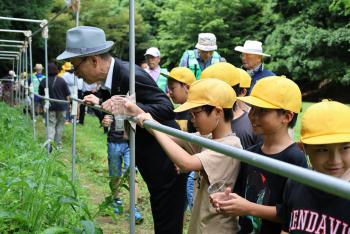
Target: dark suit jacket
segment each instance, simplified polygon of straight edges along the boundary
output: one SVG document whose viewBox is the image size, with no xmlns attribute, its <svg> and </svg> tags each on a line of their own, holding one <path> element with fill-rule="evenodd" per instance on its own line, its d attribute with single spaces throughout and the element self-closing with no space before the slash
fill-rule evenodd
<svg viewBox="0 0 350 234">
<path fill-rule="evenodd" d="M 165 187 L 171 187 L 178 176 L 171 161 L 162 149 L 155 138 L 147 132 L 148 131 L 137 126 L 136 137 L 136 163 L 139 170 L 149 188 L 150 192 L 154 191 L 158 191 Z M 174 119 L 175 117 L 172 104 L 164 92 L 160 89 L 158 87 L 154 80 L 150 77 L 148 73 L 138 66 L 135 66 L 135 82 L 136 102 L 138 106 L 146 112 L 150 113 L 154 119 L 163 124 L 172 127 L 179 128 Z M 129 90 L 129 63 L 116 58 L 115 59 L 111 95 L 125 95 Z"/>
</svg>

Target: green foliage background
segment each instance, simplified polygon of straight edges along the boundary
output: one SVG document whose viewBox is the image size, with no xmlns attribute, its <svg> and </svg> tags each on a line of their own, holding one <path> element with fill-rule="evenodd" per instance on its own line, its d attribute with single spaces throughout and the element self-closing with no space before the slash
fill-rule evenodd
<svg viewBox="0 0 350 234">
<path fill-rule="evenodd" d="M 240 67 L 239 53 L 234 51 L 234 47 L 243 44 L 246 39 L 261 40 L 264 44 L 264 50 L 273 56 L 266 61 L 267 67 L 278 74 L 283 74 L 301 82 L 336 81 L 347 85 L 350 80 L 350 48 L 350 0 L 212 0 L 136 0 L 136 58 L 138 64 L 142 61 L 144 52 L 149 46 L 156 46 L 160 48 L 162 55 L 162 63 L 169 68 L 176 66 L 184 50 L 193 48 L 197 40 L 198 32 L 213 32 L 217 37 L 219 51 L 228 61 Z M 104 28 L 108 39 L 117 42 L 112 52 L 116 56 L 128 60 L 128 36 L 129 0 L 81 0 L 81 6 L 80 21 L 81 25 L 90 25 Z M 40 19 L 44 18 L 51 19 L 64 5 L 64 0 L 2 0 L 0 4 L 0 15 L 15 17 Z M 54 59 L 65 47 L 65 31 L 75 25 L 74 14 L 70 11 L 65 11 L 50 27 L 49 52 L 49 58 Z M 18 22 L 0 21 L 0 28 L 25 29 L 37 30 L 37 25 Z M 43 62 L 43 42 L 38 35 L 34 41 L 34 62 Z M 1 38 L 12 38 L 22 36 L 2 34 Z"/>
</svg>

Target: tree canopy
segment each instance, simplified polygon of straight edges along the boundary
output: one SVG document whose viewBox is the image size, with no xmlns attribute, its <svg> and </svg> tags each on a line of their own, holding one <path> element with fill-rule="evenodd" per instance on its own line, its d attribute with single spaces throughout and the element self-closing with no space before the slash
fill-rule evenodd
<svg viewBox="0 0 350 234">
<path fill-rule="evenodd" d="M 229 62 L 237 66 L 241 66 L 239 53 L 234 51 L 234 46 L 243 45 L 245 40 L 249 39 L 262 41 L 266 52 L 273 56 L 265 62 L 267 67 L 277 74 L 283 74 L 295 80 L 306 81 L 321 81 L 325 80 L 340 82 L 345 84 L 350 82 L 349 50 L 350 46 L 350 1 L 346 0 L 270 0 L 264 1 L 258 0 L 166 0 L 136 0 L 135 30 L 136 38 L 136 60 L 138 64 L 144 59 L 143 54 L 148 47 L 155 46 L 159 47 L 162 55 L 162 64 L 170 69 L 178 64 L 180 58 L 185 50 L 193 48 L 197 42 L 198 32 L 211 32 L 216 35 L 219 53 Z M 105 30 L 107 38 L 116 42 L 111 54 L 128 60 L 129 15 L 129 0 L 85 0 L 81 1 L 80 24 L 99 27 Z M 63 0 L 48 1 L 42 0 L 2 0 L 0 4 L 0 16 L 40 19 L 53 17 L 65 5 Z M 49 58 L 54 59 L 65 47 L 65 32 L 70 28 L 75 26 L 74 13 L 67 11 L 57 18 L 50 26 L 49 51 Z M 0 28 L 25 29 L 37 30 L 38 25 L 19 22 L 0 21 Z M 43 62 L 43 42 L 38 35 L 34 41 L 34 61 Z M 2 34 L 2 38 L 18 38 L 22 35 L 8 35 Z"/>
</svg>

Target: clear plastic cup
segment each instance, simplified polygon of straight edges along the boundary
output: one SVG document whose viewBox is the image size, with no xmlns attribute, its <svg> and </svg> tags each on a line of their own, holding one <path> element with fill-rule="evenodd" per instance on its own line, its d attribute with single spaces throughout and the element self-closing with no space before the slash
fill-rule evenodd
<svg viewBox="0 0 350 234">
<path fill-rule="evenodd" d="M 213 182 L 208 188 L 208 194 L 210 195 L 214 193 L 220 192 L 224 192 L 226 188 L 226 181 L 224 180 L 220 180 Z"/>
<path fill-rule="evenodd" d="M 113 110 L 115 122 L 115 130 L 118 131 L 124 131 L 124 121 L 126 116 L 125 115 L 125 108 L 126 96 L 124 95 L 116 95 L 112 97 L 114 97 L 113 104 Z M 118 97 L 115 97 L 116 96 Z"/>
</svg>

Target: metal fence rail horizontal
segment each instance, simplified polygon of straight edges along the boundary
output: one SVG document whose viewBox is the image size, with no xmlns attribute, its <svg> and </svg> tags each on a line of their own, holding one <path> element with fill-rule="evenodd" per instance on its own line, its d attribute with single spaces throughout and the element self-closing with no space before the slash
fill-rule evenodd
<svg viewBox="0 0 350 234">
<path fill-rule="evenodd" d="M 70 101 L 66 100 L 57 99 L 49 98 L 46 97 L 38 94 L 32 93 L 36 96 L 39 97 L 44 100 L 47 100 L 51 102 L 64 103 L 70 103 Z"/>
<path fill-rule="evenodd" d="M 218 142 L 191 134 L 156 123 L 155 121 L 148 120 L 144 122 L 144 126 L 182 139 L 194 143 L 236 159 L 246 163 L 263 169 L 281 176 L 287 177 L 301 183 L 331 194 L 350 200 L 350 183 L 346 181 L 330 176 L 308 169 L 303 168 L 271 158 L 241 149 L 228 146 Z"/>
</svg>

